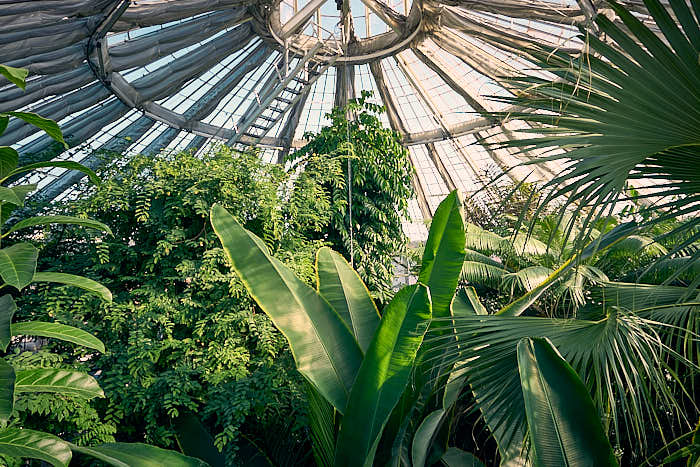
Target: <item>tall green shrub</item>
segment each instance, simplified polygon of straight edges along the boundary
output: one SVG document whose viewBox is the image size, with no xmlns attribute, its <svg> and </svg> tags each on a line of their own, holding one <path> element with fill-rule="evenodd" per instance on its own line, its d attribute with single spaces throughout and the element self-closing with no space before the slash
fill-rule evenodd
<svg viewBox="0 0 700 467">
<path fill-rule="evenodd" d="M 345 108 L 335 108 L 328 116 L 332 123 L 315 134 L 306 134 L 309 144 L 291 156 L 303 170 L 296 183 L 301 186 L 310 182 L 314 185 L 323 180 L 322 195 L 333 205 L 329 227 L 320 234 L 311 234 L 330 243 L 334 249 L 350 260 L 351 244 L 355 268 L 374 296 L 384 303 L 390 298 L 393 275 L 393 259 L 405 251 L 407 240 L 402 227 L 402 218 L 408 218 L 408 200 L 412 194 L 411 181 L 412 168 L 406 148 L 402 146 L 400 135 L 382 125 L 380 118 L 384 108 L 369 101 L 371 93 L 363 90 L 361 97 L 349 101 Z M 351 187 L 350 191 L 352 208 L 348 207 L 348 160 L 350 164 Z"/>
<path fill-rule="evenodd" d="M 124 435 L 171 447 L 174 442 L 171 420 L 187 410 L 202 416 L 227 456 L 232 459 L 243 435 L 262 443 L 278 444 L 281 436 L 291 452 L 298 450 L 303 458 L 305 397 L 284 338 L 249 297 L 238 277 L 230 272 L 207 217 L 215 201 L 227 207 L 247 228 L 257 233 L 281 259 L 310 284 L 313 279 L 314 252 L 323 242 L 304 238 L 308 231 L 322 231 L 330 215 L 330 205 L 312 202 L 317 197 L 312 185 L 294 187 L 281 167 L 262 164 L 254 153 L 239 153 L 224 148 L 200 159 L 184 153 L 170 156 L 141 157 L 103 174 L 103 185 L 82 199 L 53 209 L 96 218 L 111 226 L 115 237 L 92 238 L 69 228 L 46 232 L 44 268 L 81 269 L 111 287 L 115 300 L 109 305 L 86 299 L 69 289 L 43 289 L 23 301 L 26 314 L 49 314 L 66 323 L 84 323 L 109 349 L 105 355 L 90 355 L 84 364 L 89 371 L 99 371 L 106 398 L 101 408 L 108 422 L 116 424 Z"/>
</svg>

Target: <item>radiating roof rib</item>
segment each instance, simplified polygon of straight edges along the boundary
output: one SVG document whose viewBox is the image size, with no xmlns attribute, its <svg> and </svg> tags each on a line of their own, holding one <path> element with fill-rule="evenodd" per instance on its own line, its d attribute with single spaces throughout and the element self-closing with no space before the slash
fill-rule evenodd
<svg viewBox="0 0 700 467">
<path fill-rule="evenodd" d="M 329 0 L 139 0 L 0 0 L 0 56 L 5 64 L 30 69 L 26 91 L 21 91 L 0 76 L 0 111 L 31 110 L 60 122 L 71 148 L 67 153 L 49 138 L 20 121 L 13 121 L 0 140 L 19 149 L 23 163 L 59 157 L 80 160 L 94 168 L 137 152 L 181 149 L 204 150 L 217 141 L 238 141 L 250 145 L 253 139 L 236 134 L 246 111 L 253 108 L 264 80 L 272 80 L 271 67 L 276 56 L 288 60 L 281 76 L 320 40 L 325 41 L 313 59 L 320 63 L 338 59 L 316 82 L 300 89 L 300 100 L 285 110 L 286 114 L 267 129 L 260 143 L 267 159 L 280 162 L 294 149 L 304 145 L 304 131 L 319 129 L 333 105 L 343 104 L 369 85 L 388 112 L 384 121 L 401 134 L 416 167 L 414 208 L 428 218 L 435 202 L 447 189 L 460 188 L 468 191 L 485 181 L 485 166 L 505 168 L 535 155 L 484 146 L 483 140 L 511 137 L 524 124 L 481 115 L 487 110 L 515 110 L 489 99 L 488 95 L 507 95 L 511 89 L 502 78 L 533 67 L 525 49 L 537 43 L 575 54 L 583 46 L 576 34 L 597 14 L 609 14 L 601 0 L 426 0 L 422 1 L 347 0 L 342 12 Z M 67 191 L 81 179 L 80 173 L 53 171 L 42 184 L 44 197 L 52 199 Z M 622 0 L 644 21 L 649 20 L 642 0 Z M 531 177 L 542 180 L 561 170 L 554 165 L 537 168 Z M 531 168 L 510 173 L 517 180 L 528 176 Z M 350 28 L 355 18 L 360 29 Z"/>
</svg>

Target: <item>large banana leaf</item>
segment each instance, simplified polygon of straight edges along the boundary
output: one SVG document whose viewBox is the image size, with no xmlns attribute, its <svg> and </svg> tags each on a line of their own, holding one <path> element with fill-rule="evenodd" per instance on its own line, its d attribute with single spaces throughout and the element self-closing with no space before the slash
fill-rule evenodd
<svg viewBox="0 0 700 467">
<path fill-rule="evenodd" d="M 176 436 L 177 442 L 182 452 L 187 455 L 204 461 L 212 467 L 226 467 L 225 456 L 215 447 L 214 440 L 203 424 L 199 420 L 196 416 L 190 413 L 182 414 L 173 421 L 173 425 L 176 431 Z"/>
<path fill-rule="evenodd" d="M 439 409 L 432 412 L 425 417 L 414 434 L 411 451 L 412 463 L 412 467 L 424 467 L 426 462 L 431 444 L 444 420 L 446 413 L 445 409 Z"/>
<path fill-rule="evenodd" d="M 464 288 L 460 288 L 455 295 L 452 305 L 453 315 L 458 316 L 472 315 L 476 314 L 481 315 L 489 314 L 486 309 L 479 299 L 474 287 L 466 287 Z"/>
<path fill-rule="evenodd" d="M 504 460 L 518 455 L 526 432 L 525 414 L 521 387 L 517 369 L 516 346 L 520 339 L 527 337 L 548 337 L 592 391 L 592 396 L 597 409 L 609 416 L 610 428 L 622 436 L 627 436 L 630 445 L 641 451 L 645 448 L 651 422 L 659 429 L 664 417 L 675 416 L 682 418 L 684 411 L 679 406 L 674 393 L 678 388 L 668 378 L 666 358 L 674 358 L 653 327 L 654 323 L 634 315 L 611 313 L 600 321 L 490 315 L 482 316 L 476 315 L 453 318 L 459 343 L 457 348 L 450 340 L 437 348 L 441 362 L 453 362 L 456 370 L 461 370 L 476 398 L 476 405 L 497 442 Z"/>
<path fill-rule="evenodd" d="M 215 204 L 211 211 L 211 223 L 234 270 L 258 304 L 288 340 L 298 369 L 339 412 L 344 413 L 350 392 L 363 358 L 362 352 L 350 330 L 340 317 L 318 293 L 295 276 L 292 271 L 270 255 L 262 240 L 242 227 L 222 206 Z"/>
<path fill-rule="evenodd" d="M 70 395 L 90 399 L 96 397 L 104 397 L 104 394 L 97 381 L 91 376 L 85 373 L 79 371 L 52 369 L 32 369 L 30 370 L 20 370 L 16 372 L 16 378 L 14 388 L 16 393 L 45 392 L 55 393 L 65 395 Z"/>
<path fill-rule="evenodd" d="M 531 131 L 540 135 L 511 140 L 506 145 L 526 148 L 567 148 L 542 159 L 563 159 L 569 162 L 563 172 L 547 183 L 540 207 L 533 217 L 538 218 L 547 204 L 556 199 L 564 200 L 562 211 L 571 208 L 578 215 L 585 215 L 584 227 L 591 226 L 623 197 L 628 182 L 645 189 L 639 197 L 663 197 L 642 207 L 647 214 L 655 212 L 661 215 L 650 217 L 650 224 L 686 214 L 692 227 L 700 224 L 700 216 L 696 215 L 700 206 L 700 65 L 698 58 L 700 29 L 687 0 L 667 1 L 675 20 L 661 0 L 643 0 L 660 34 L 656 34 L 637 17 L 612 0 L 608 3 L 620 21 L 616 23 L 601 13 L 594 19 L 602 35 L 580 36 L 591 47 L 576 57 L 562 51 L 543 48 L 528 51 L 538 65 L 551 71 L 556 79 L 525 76 L 514 78 L 510 83 L 522 90 L 513 97 L 503 97 L 498 99 L 529 110 L 512 113 L 510 117 L 548 125 L 547 129 L 537 128 Z M 585 236 L 588 229 L 583 228 L 580 235 Z"/>
<path fill-rule="evenodd" d="M 27 243 L 18 243 L 0 250 L 0 275 L 4 282 L 20 290 L 32 282 L 37 265 L 38 251 L 35 247 Z"/>
<path fill-rule="evenodd" d="M 353 332 L 358 343 L 363 352 L 366 351 L 380 322 L 380 316 L 367 288 L 358 275 L 341 255 L 327 247 L 323 247 L 318 250 L 316 258 L 316 264 L 318 284 L 318 291 L 328 302 Z"/>
<path fill-rule="evenodd" d="M 518 366 L 534 462 L 535 466 L 577 466 L 581 465 L 616 466 L 617 462 L 610 444 L 604 432 L 598 412 L 585 386 L 571 366 L 566 362 L 547 339 L 539 338 L 524 338 L 518 343 L 517 350 Z"/>
<path fill-rule="evenodd" d="M 36 336 L 59 339 L 99 351 L 104 354 L 105 350 L 104 344 L 97 338 L 85 331 L 74 327 L 58 323 L 31 321 L 27 322 L 22 322 L 11 324 L 11 335 L 16 336 L 21 335 Z"/>
<path fill-rule="evenodd" d="M 431 303 L 429 290 L 425 285 L 420 284 L 407 287 L 398 292 L 384 310 L 382 320 L 363 361 L 352 389 L 345 414 L 341 423 L 335 454 L 335 466 L 353 466 L 372 465 L 381 433 L 392 411 L 397 404 L 409 381 L 414 365 L 415 358 L 429 324 L 431 316 Z"/>
<path fill-rule="evenodd" d="M 14 369 L 5 359 L 0 357 L 0 421 L 5 422 L 10 419 L 14 405 L 15 381 L 16 377 Z"/>
<path fill-rule="evenodd" d="M 30 164 L 16 168 L 0 181 L 0 183 L 9 178 L 19 174 L 41 168 L 62 168 L 72 170 L 76 170 L 81 172 L 88 176 L 89 180 L 96 185 L 100 185 L 101 181 L 97 176 L 94 171 L 79 163 L 71 161 L 48 161 L 44 162 L 39 162 Z"/>
<path fill-rule="evenodd" d="M 71 449 L 67 443 L 55 436 L 50 434 L 27 429 L 7 428 L 0 431 L 0 453 L 11 457 L 39 459 L 56 467 L 67 467 L 71 460 L 72 456 Z"/>
<path fill-rule="evenodd" d="M 114 467 L 205 467 L 208 465 L 202 460 L 186 456 L 175 451 L 163 449 L 153 446 L 140 443 L 108 443 L 97 446 L 83 447 L 71 445 L 71 449 L 76 452 L 98 459 Z"/>
<path fill-rule="evenodd" d="M 0 348 L 4 353 L 11 340 L 12 335 L 11 328 L 11 322 L 17 307 L 11 295 L 7 294 L 0 297 Z"/>
<path fill-rule="evenodd" d="M 434 214 L 423 254 L 418 281 L 426 285 L 430 290 L 432 305 L 433 316 L 441 318 L 450 316 L 450 306 L 456 289 L 465 255 L 465 229 L 462 211 L 462 205 L 456 190 L 448 195 L 440 204 Z M 431 324 L 431 328 L 437 327 L 438 322 Z"/>
<path fill-rule="evenodd" d="M 318 392 L 313 386 L 308 385 L 307 389 L 308 401 L 308 408 L 309 428 L 314 458 L 316 462 L 317 467 L 331 467 L 333 464 L 336 441 L 336 414 L 334 409 Z"/>
</svg>

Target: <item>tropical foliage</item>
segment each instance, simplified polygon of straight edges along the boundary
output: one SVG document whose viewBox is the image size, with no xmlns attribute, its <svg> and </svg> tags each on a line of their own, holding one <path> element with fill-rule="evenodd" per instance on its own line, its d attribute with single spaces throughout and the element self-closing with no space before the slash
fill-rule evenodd
<svg viewBox="0 0 700 467">
<path fill-rule="evenodd" d="M 388 301 L 392 296 L 393 261 L 396 256 L 404 252 L 407 241 L 402 226 L 402 219 L 408 217 L 408 200 L 412 194 L 411 177 L 413 169 L 410 165 L 407 149 L 401 145 L 401 135 L 382 126 L 380 116 L 384 108 L 370 101 L 370 91 L 363 91 L 359 98 L 350 100 L 344 108 L 335 108 L 327 116 L 332 124 L 322 128 L 317 134 L 309 133 L 304 136 L 310 140 L 306 146 L 290 156 L 295 167 L 304 168 L 298 179 L 298 184 L 323 182 L 323 191 L 319 196 L 333 204 L 333 214 L 328 228 L 321 236 L 311 231 L 312 238 L 321 238 L 348 259 L 352 258 L 354 266 L 375 297 L 382 302 Z"/>
<path fill-rule="evenodd" d="M 102 185 L 77 200 L 51 208 L 59 212 L 98 219 L 112 227 L 113 235 L 95 238 L 84 231 L 69 228 L 47 232 L 43 240 L 45 267 L 84 271 L 108 286 L 115 297 L 110 305 L 96 301 L 68 289 L 42 289 L 23 299 L 25 314 L 52 316 L 68 324 L 82 324 L 105 343 L 110 352 L 99 355 L 56 349 L 91 373 L 99 370 L 106 397 L 96 405 L 105 422 L 118 426 L 121 439 L 142 440 L 162 446 L 175 446 L 175 419 L 189 411 L 199 414 L 226 456 L 233 459 L 244 436 L 263 446 L 272 446 L 289 459 L 305 456 L 305 394 L 284 338 L 258 309 L 235 274 L 228 271 L 222 251 L 208 221 L 208 211 L 216 201 L 230 209 L 245 226 L 263 237 L 277 255 L 307 282 L 313 282 L 314 251 L 324 243 L 305 238 L 305 232 L 323 229 L 330 215 L 330 206 L 319 203 L 313 210 L 314 186 L 294 187 L 280 197 L 279 186 L 288 186 L 289 175 L 279 167 L 262 163 L 255 153 L 239 153 L 223 148 L 199 159 L 187 153 L 134 158 L 126 165 L 105 170 Z M 286 447 L 280 445 L 279 438 L 284 432 Z"/>
<path fill-rule="evenodd" d="M 630 199 L 629 185 L 633 190 L 633 197 L 645 205 L 636 215 L 651 225 L 684 216 L 690 220 L 673 231 L 688 238 L 681 247 L 690 245 L 699 238 L 698 226 L 700 147 L 700 66 L 698 59 L 700 28 L 689 4 L 681 0 L 670 1 L 667 8 L 658 0 L 644 0 L 644 4 L 654 20 L 658 34 L 644 24 L 632 13 L 613 1 L 607 2 L 620 21 L 614 21 L 601 13 L 595 20 L 601 35 L 587 34 L 581 36 L 588 46 L 576 57 L 562 51 L 541 48 L 525 50 L 535 63 L 550 72 L 550 77 L 521 76 L 512 78 L 510 83 L 520 90 L 516 96 L 501 99 L 525 109 L 508 115 L 533 123 L 532 137 L 508 141 L 507 146 L 549 149 L 548 159 L 570 161 L 562 173 L 546 183 L 544 193 L 538 203 L 540 211 L 553 202 L 563 200 L 561 210 L 570 208 L 584 219 L 584 236 L 597 220 L 610 214 L 616 203 Z M 579 248 L 584 240 L 577 238 Z M 700 253 L 691 255 L 696 259 Z"/>
<path fill-rule="evenodd" d="M 450 334 L 443 324 L 431 325 L 431 317 L 450 317 L 450 308 L 463 256 L 464 233 L 460 202 L 454 192 L 441 205 L 436 214 L 426 248 L 418 283 L 400 290 L 380 313 L 359 276 L 339 254 L 325 247 L 317 252 L 317 283 L 315 289 L 294 276 L 293 272 L 273 256 L 263 240 L 247 230 L 219 204 L 212 207 L 211 221 L 232 266 L 258 304 L 287 338 L 299 371 L 309 383 L 311 428 L 315 459 L 319 465 L 366 465 L 398 462 L 410 443 L 406 443 L 406 430 L 417 401 L 426 402 L 425 388 L 429 386 L 421 372 L 426 347 L 422 345 L 424 336 L 431 326 L 437 334 Z M 437 417 L 413 440 L 416 461 L 424 465 L 431 439 L 441 424 L 443 417 Z M 440 415 L 450 410 L 455 398 L 447 398 L 442 404 Z"/>
<path fill-rule="evenodd" d="M 25 428 L 17 412 L 30 407 L 36 394 L 50 394 L 56 399 L 77 398 L 87 400 L 105 396 L 97 380 L 86 372 L 54 366 L 36 365 L 48 359 L 35 358 L 23 359 L 28 352 L 24 352 L 35 337 L 56 339 L 102 353 L 106 352 L 104 344 L 91 334 L 81 329 L 56 322 L 40 321 L 28 321 L 12 322 L 17 306 L 11 292 L 0 297 L 0 347 L 5 356 L 0 358 L 0 455 L 10 462 L 15 462 L 20 458 L 38 459 L 58 467 L 68 466 L 72 458 L 73 451 L 101 459 L 109 464 L 120 466 L 128 462 L 132 465 L 170 460 L 171 465 L 190 466 L 202 465 L 199 460 L 143 444 L 110 443 L 87 448 L 78 446 L 49 433 Z M 99 296 L 101 300 L 108 302 L 112 300 L 111 292 L 101 284 L 85 277 L 59 272 L 37 272 L 38 249 L 29 242 L 19 242 L 0 249 L 0 288 L 8 287 L 20 292 L 32 284 L 51 282 L 79 288 Z M 60 167 L 83 171 L 94 182 L 99 182 L 93 172 L 79 164 L 71 162 L 43 163 L 18 167 L 19 154 L 11 147 L 0 147 L 0 182 L 40 167 Z M 2 239 L 15 232 L 29 228 L 58 224 L 88 227 L 111 235 L 111 231 L 105 224 L 91 219 L 67 216 L 37 216 L 21 220 L 0 234 Z M 11 187 L 0 186 L 0 210 L 3 224 L 15 210 L 23 206 L 27 195 L 37 188 L 32 184 L 16 184 Z M 56 123 L 32 113 L 22 112 L 0 113 L 0 134 L 6 129 L 10 117 L 19 118 L 42 129 L 58 142 L 65 145 L 61 132 Z M 23 89 L 27 72 L 2 65 L 0 72 Z M 11 357 L 6 354 L 10 345 L 17 350 Z M 16 364 L 33 360 L 33 365 Z M 16 404 L 17 399 L 23 399 L 25 404 Z"/>
</svg>

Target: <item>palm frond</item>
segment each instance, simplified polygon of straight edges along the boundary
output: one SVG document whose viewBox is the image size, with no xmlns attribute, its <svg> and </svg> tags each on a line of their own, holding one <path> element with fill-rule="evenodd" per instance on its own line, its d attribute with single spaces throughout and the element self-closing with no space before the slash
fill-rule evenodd
<svg viewBox="0 0 700 467">
<path fill-rule="evenodd" d="M 516 290 L 527 291 L 529 292 L 546 280 L 554 271 L 549 268 L 541 266 L 532 266 L 521 269 L 516 272 L 504 274 L 502 278 L 502 286 L 510 289 L 512 294 Z"/>
<path fill-rule="evenodd" d="M 498 289 L 501 285 L 503 276 L 509 273 L 507 269 L 490 264 L 476 261 L 465 261 L 462 267 L 461 276 L 461 280 L 471 284 L 484 286 L 495 289 Z"/>
<path fill-rule="evenodd" d="M 700 29 L 685 0 L 669 0 L 676 22 L 659 0 L 643 0 L 663 36 L 663 40 L 636 17 L 614 1 L 608 2 L 621 21 L 620 25 L 600 14 L 595 20 L 607 42 L 591 35 L 581 38 L 587 40 L 592 50 L 573 56 L 561 51 L 542 48 L 527 51 L 539 64 L 556 76 L 556 80 L 527 76 L 512 78 L 511 83 L 522 91 L 514 97 L 503 97 L 498 100 L 529 109 L 509 116 L 546 126 L 532 130 L 534 135 L 505 143 L 508 147 L 563 149 L 537 161 L 560 159 L 567 161 L 566 169 L 543 186 L 547 192 L 533 217 L 538 218 L 552 200 L 565 200 L 562 210 L 570 209 L 583 220 L 580 236 L 585 236 L 599 218 L 607 216 L 619 200 L 625 196 L 625 188 L 630 181 L 647 201 L 642 209 L 650 225 L 681 216 L 692 218 L 696 226 L 700 224 L 697 214 L 700 209 L 700 70 L 698 37 Z"/>
<path fill-rule="evenodd" d="M 667 379 L 667 365 L 662 355 L 669 350 L 662 342 L 650 322 L 638 316 L 613 312 L 600 321 L 527 317 L 489 316 L 467 316 L 454 319 L 454 328 L 461 345 L 456 349 L 450 342 L 438 347 L 439 358 L 446 358 L 454 362 L 457 369 L 462 369 L 476 400 L 476 405 L 497 442 L 503 458 L 518 456 L 526 432 L 525 415 L 516 358 L 516 343 L 523 337 L 548 337 L 587 385 L 600 414 L 610 431 L 618 436 L 617 442 L 643 451 L 646 445 L 649 422 L 659 425 L 664 416 L 674 416 L 683 419 L 683 412 L 675 401 L 672 386 Z"/>
</svg>

